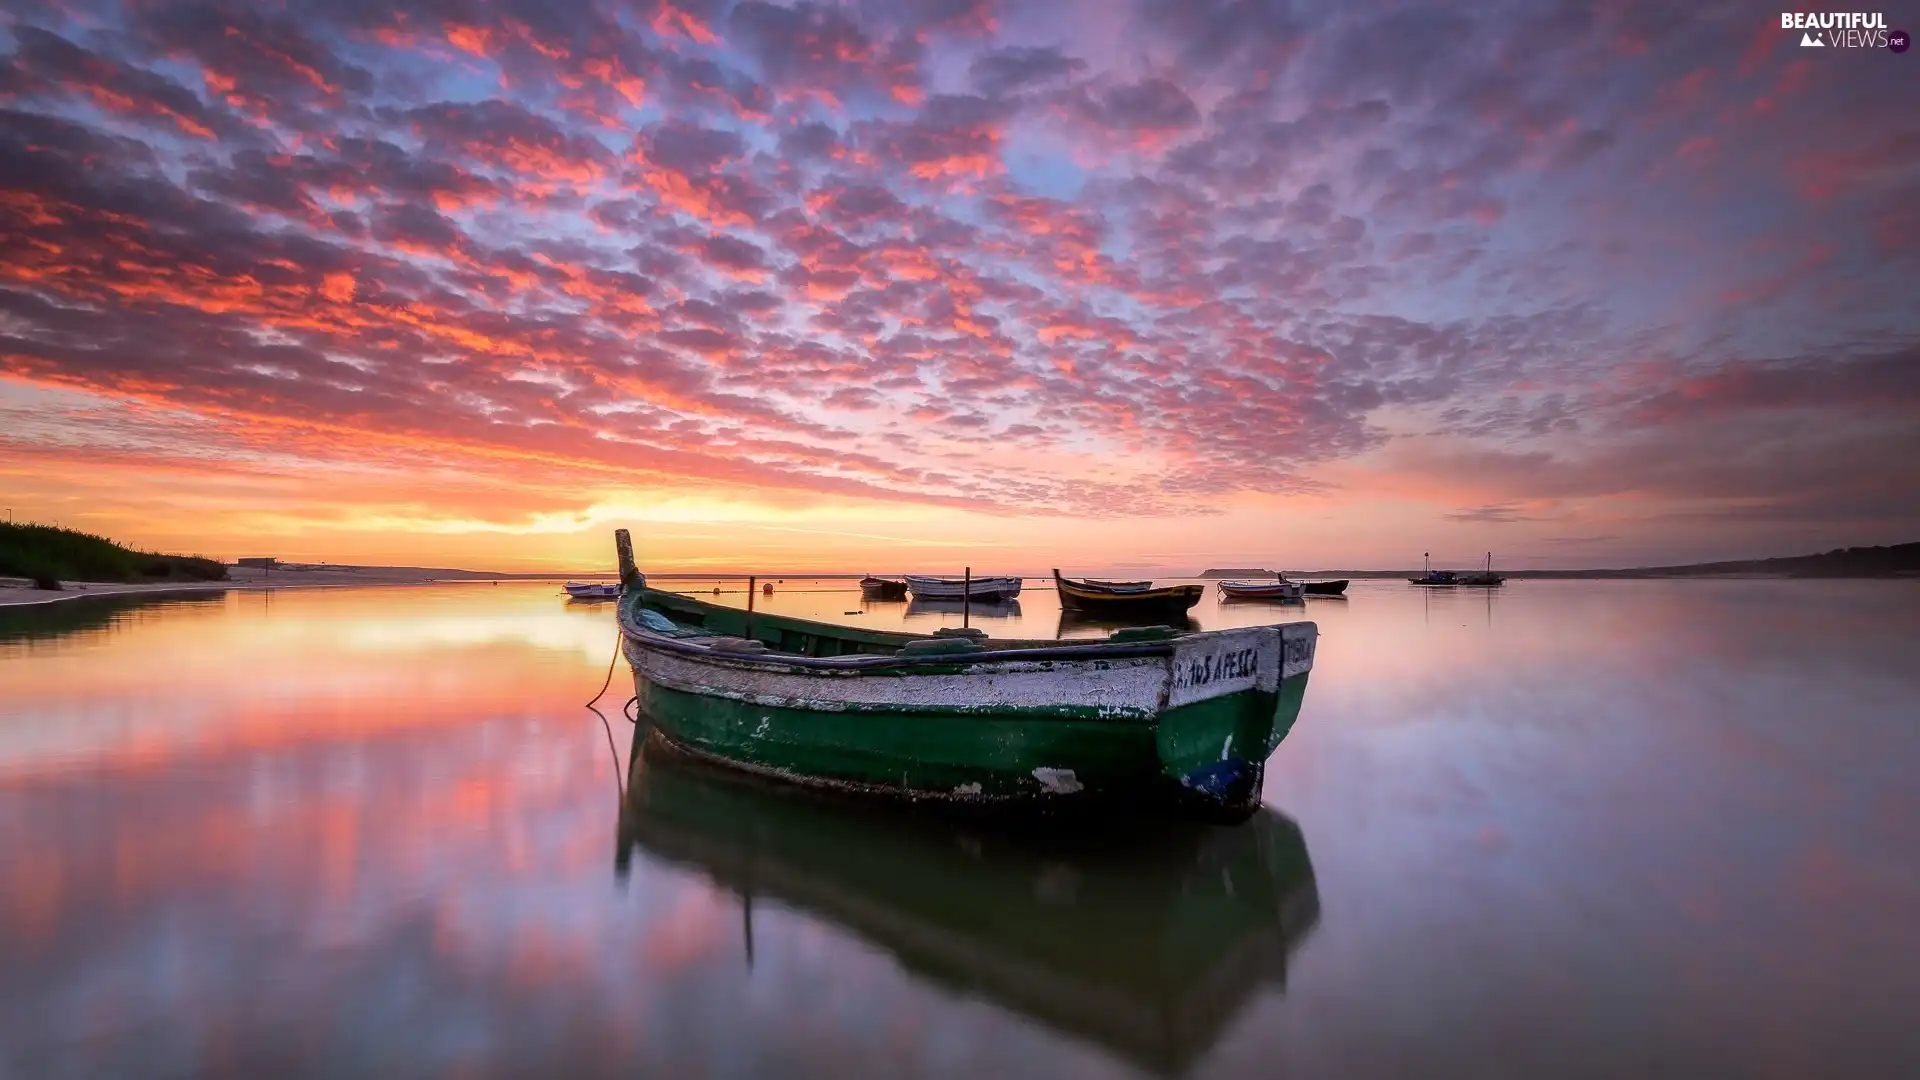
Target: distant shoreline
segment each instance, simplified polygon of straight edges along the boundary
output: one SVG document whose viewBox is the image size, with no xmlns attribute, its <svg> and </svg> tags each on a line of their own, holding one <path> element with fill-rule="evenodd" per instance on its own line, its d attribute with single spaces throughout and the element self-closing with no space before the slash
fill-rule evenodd
<svg viewBox="0 0 1920 1080">
<path fill-rule="evenodd" d="M 1878 573 L 1816 573 L 1780 571 L 1689 571 L 1654 569 L 1566 570 L 1498 570 L 1494 572 L 1508 580 L 1869 580 L 1920 580 L 1920 571 L 1901 571 Z M 1289 570 L 1284 572 L 1290 580 L 1335 579 L 1341 578 L 1367 580 L 1412 578 L 1421 576 L 1420 569 L 1404 570 Z M 1261 578 L 1274 575 L 1274 570 L 1232 572 L 1209 572 L 1197 576 L 1198 580 L 1231 579 L 1237 577 Z M 1455 573 L 1477 573 L 1482 571 L 1468 570 Z"/>
<path fill-rule="evenodd" d="M 284 568 L 269 572 L 244 568 L 230 568 L 228 580 L 143 583 L 91 582 L 66 581 L 61 591 L 35 589 L 27 579 L 0 579 L 0 607 L 34 606 L 97 597 L 114 597 L 286 589 L 413 586 L 452 583 L 478 583 L 492 581 L 564 581 L 613 575 L 489 574 L 471 571 L 423 568 L 354 566 L 307 569 Z"/>
<path fill-rule="evenodd" d="M 1837 549 L 1817 554 L 1750 560 L 1735 560 L 1649 567 L 1577 570 L 1493 570 L 1506 579 L 1644 579 L 1695 578 L 1891 579 L 1920 578 L 1920 542 L 1896 545 Z M 1413 571 L 1318 570 L 1288 572 L 1294 577 L 1386 578 L 1418 575 Z M 1264 576 L 1275 571 L 1208 569 L 1200 577 Z M 1482 573 L 1481 566 L 1468 567 L 1465 573 Z"/>
<path fill-rule="evenodd" d="M 286 564 L 272 568 L 228 566 L 226 580 L 108 583 L 66 581 L 61 591 L 34 589 L 29 578 L 0 578 L 0 606 L 17 607 L 96 597 L 326 587 L 420 585 L 465 582 L 606 581 L 616 578 L 612 572 L 532 573 L 491 572 L 449 568 L 316 564 Z M 1840 549 L 1814 555 L 1769 559 L 1621 569 L 1557 570 L 1497 570 L 1506 580 L 1920 580 L 1920 542 L 1892 546 Z M 789 578 L 809 580 L 859 580 L 864 574 L 775 571 L 771 572 L 656 573 L 647 576 L 658 581 L 704 581 L 757 579 L 773 583 Z M 1393 579 L 1417 576 L 1414 570 L 1286 570 L 1294 579 Z M 1196 576 L 1162 575 L 1164 579 L 1203 580 L 1238 577 L 1264 577 L 1277 571 L 1211 568 Z M 1037 573 L 1020 575 L 1045 581 L 1049 575 Z"/>
</svg>

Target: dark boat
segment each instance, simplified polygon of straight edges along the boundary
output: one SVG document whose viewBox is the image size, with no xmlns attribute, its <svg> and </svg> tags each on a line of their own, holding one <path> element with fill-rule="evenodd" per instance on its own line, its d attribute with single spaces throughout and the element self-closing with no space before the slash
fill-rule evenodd
<svg viewBox="0 0 1920 1080">
<path fill-rule="evenodd" d="M 1491 571 L 1491 552 L 1487 556 L 1486 568 L 1484 572 L 1475 572 L 1461 575 L 1459 581 L 1460 585 L 1471 587 L 1496 587 L 1502 585 L 1506 579 L 1503 575 L 1496 574 Z"/>
<path fill-rule="evenodd" d="M 967 818 L 924 812 L 882 814 L 842 797 L 775 788 L 685 759 L 658 738 L 638 733 L 618 824 L 614 870 L 624 879 L 635 855 L 692 870 L 739 897 L 746 958 L 754 956 L 752 906 L 768 901 L 886 952 L 915 978 L 1101 1048 L 1153 1074 L 1181 1075 L 1203 1058 L 1257 997 L 1285 987 L 1289 958 L 1319 922 L 1319 899 L 1306 843 L 1296 823 L 1265 806 L 1238 829 L 1151 820 L 1044 822 Z"/>
<path fill-rule="evenodd" d="M 1276 583 L 1286 585 L 1298 585 L 1303 596 L 1340 596 L 1344 594 L 1349 583 L 1349 579 L 1339 579 L 1316 581 L 1302 581 L 1286 577 L 1283 573 L 1275 572 Z M 1244 598 L 1253 595 L 1247 589 L 1241 588 L 1234 594 Z M 1234 582 L 1235 586 L 1243 586 L 1248 583 Z"/>
<path fill-rule="evenodd" d="M 866 576 L 859 581 L 863 599 L 890 601 L 905 600 L 907 595 L 907 583 L 902 579 L 889 579 Z"/>
<path fill-rule="evenodd" d="M 1154 588 L 1151 582 L 1105 582 L 1064 578 L 1057 568 L 1053 573 L 1062 610 L 1113 616 L 1151 617 L 1161 615 L 1180 615 L 1193 607 L 1204 594 L 1206 586 L 1196 584 Z"/>
</svg>

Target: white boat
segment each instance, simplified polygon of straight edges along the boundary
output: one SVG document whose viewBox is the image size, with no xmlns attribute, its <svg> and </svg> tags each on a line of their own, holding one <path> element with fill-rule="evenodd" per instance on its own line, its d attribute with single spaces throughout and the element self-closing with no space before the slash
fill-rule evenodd
<svg viewBox="0 0 1920 1080">
<path fill-rule="evenodd" d="M 1226 580 L 1218 583 L 1222 597 L 1233 599 L 1261 599 L 1288 602 L 1302 600 L 1306 591 L 1303 583 L 1285 581 L 1265 582 Z"/>
<path fill-rule="evenodd" d="M 569 597 L 577 599 L 615 599 L 619 597 L 621 588 L 618 582 L 596 583 L 567 582 L 562 587 Z"/>
<path fill-rule="evenodd" d="M 1021 591 L 1022 578 L 1017 577 L 974 577 L 969 579 L 954 577 L 933 577 L 906 575 L 905 580 L 909 591 L 915 598 L 932 600 L 969 598 L 979 601 L 1001 601 L 1015 599 Z"/>
</svg>

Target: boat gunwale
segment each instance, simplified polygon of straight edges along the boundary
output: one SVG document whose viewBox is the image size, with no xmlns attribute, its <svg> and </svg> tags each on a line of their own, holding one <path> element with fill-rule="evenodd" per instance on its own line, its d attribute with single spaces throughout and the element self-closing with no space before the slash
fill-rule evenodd
<svg viewBox="0 0 1920 1080">
<path fill-rule="evenodd" d="M 1025 578 L 1019 575 L 980 575 L 968 577 L 955 577 L 906 574 L 899 579 L 910 584 L 917 581 L 959 587 L 981 587 L 984 583 L 1003 582 L 1018 582 L 1024 584 Z"/>
<path fill-rule="evenodd" d="M 1083 579 L 1068 578 L 1055 569 L 1053 573 L 1057 591 L 1060 595 L 1086 602 L 1117 607 L 1131 605 L 1140 607 L 1163 606 L 1181 602 L 1188 609 L 1205 595 L 1205 584 L 1180 584 L 1140 589 L 1115 589 L 1087 585 Z"/>
<path fill-rule="evenodd" d="M 1086 661 L 1170 657 L 1182 642 L 1257 629 L 1283 630 L 1287 623 L 1256 627 L 1231 627 L 1218 630 L 1178 631 L 1172 637 L 1154 641 L 1124 642 L 1105 641 L 998 649 L 993 648 L 903 656 L 899 654 L 853 654 L 825 657 L 768 651 L 728 650 L 660 634 L 632 621 L 630 610 L 645 603 L 644 591 L 623 597 L 615 617 L 623 638 L 643 647 L 693 657 L 766 668 L 800 668 L 823 672 L 861 672 L 899 668 L 941 668 L 1021 661 Z M 784 623 L 801 628 L 818 628 L 826 637 L 841 629 L 833 624 L 782 616 Z M 901 647 L 912 641 L 943 640 L 932 636 L 899 634 Z M 673 593 L 675 599 L 710 608 L 719 607 Z M 734 636 L 714 633 L 713 638 Z"/>
</svg>

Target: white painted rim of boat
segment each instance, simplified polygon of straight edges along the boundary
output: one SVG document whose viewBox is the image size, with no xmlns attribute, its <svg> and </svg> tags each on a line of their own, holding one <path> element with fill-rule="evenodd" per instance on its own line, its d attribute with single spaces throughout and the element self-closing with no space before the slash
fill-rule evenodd
<svg viewBox="0 0 1920 1080">
<path fill-rule="evenodd" d="M 858 670 L 822 671 L 781 667 L 777 654 L 763 658 L 653 649 L 654 635 L 626 634 L 622 650 L 637 674 L 668 688 L 766 706 L 833 711 L 852 706 L 890 704 L 984 711 L 1007 708 L 1091 704 L 1107 718 L 1150 717 L 1161 711 L 1251 689 L 1275 691 L 1282 681 L 1310 671 L 1318 632 L 1311 622 L 1186 635 L 1172 640 L 1169 654 L 1115 658 L 982 660 L 965 671 L 918 674 L 908 671 L 857 679 Z"/>
</svg>

